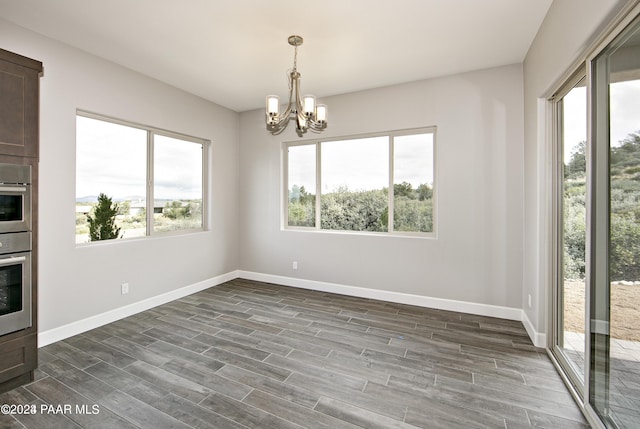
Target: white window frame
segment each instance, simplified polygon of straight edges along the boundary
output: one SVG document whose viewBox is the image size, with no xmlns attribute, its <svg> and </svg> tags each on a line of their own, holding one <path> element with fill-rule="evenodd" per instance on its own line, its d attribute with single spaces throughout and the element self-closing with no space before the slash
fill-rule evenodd
<svg viewBox="0 0 640 429">
<path fill-rule="evenodd" d="M 209 140 L 149 126 L 86 111 L 76 110 L 76 117 L 83 117 L 141 130 L 146 132 L 147 139 L 146 144 L 146 164 L 141 167 L 146 169 L 146 226 L 146 231 L 144 236 L 83 243 L 76 243 L 76 247 L 100 243 L 109 243 L 133 240 L 146 239 L 153 237 L 176 235 L 207 231 L 208 227 L 208 162 L 210 146 Z M 202 193 L 202 221 L 200 228 L 193 228 L 168 231 L 154 231 L 154 150 L 154 139 L 156 135 L 177 139 L 202 145 L 202 181 L 201 185 Z"/>
<path fill-rule="evenodd" d="M 437 126 L 428 127 L 337 137 L 325 139 L 317 139 L 298 141 L 282 142 L 282 191 L 281 230 L 319 232 L 337 234 L 368 234 L 388 236 L 399 236 L 437 238 L 437 175 L 438 171 L 437 164 Z M 321 229 L 321 211 L 322 167 L 321 163 L 322 143 L 336 141 L 365 139 L 374 137 L 388 137 L 389 153 L 388 214 L 388 231 L 384 232 L 340 230 Z M 432 134 L 433 144 L 432 227 L 432 232 L 406 231 L 394 231 L 394 138 L 398 137 L 418 134 Z M 298 146 L 308 146 L 315 145 L 316 149 L 315 226 L 311 227 L 303 226 L 288 226 L 289 184 L 288 173 L 289 169 L 288 148 Z"/>
</svg>

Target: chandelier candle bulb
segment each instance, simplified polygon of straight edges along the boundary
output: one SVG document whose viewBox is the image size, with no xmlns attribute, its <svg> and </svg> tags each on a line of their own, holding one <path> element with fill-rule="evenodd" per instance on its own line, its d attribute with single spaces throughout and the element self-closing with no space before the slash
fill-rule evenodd
<svg viewBox="0 0 640 429">
<path fill-rule="evenodd" d="M 303 99 L 304 111 L 304 113 L 308 116 L 312 116 L 315 112 L 315 103 L 316 101 L 315 96 L 311 95 L 305 95 Z"/>
<path fill-rule="evenodd" d="M 279 97 L 275 95 L 270 95 L 266 97 L 267 110 L 267 114 L 270 116 L 278 116 L 279 112 Z"/>
<path fill-rule="evenodd" d="M 322 123 L 326 123 L 327 119 L 327 106 L 323 104 L 318 104 L 316 107 L 315 118 L 317 122 Z"/>
</svg>

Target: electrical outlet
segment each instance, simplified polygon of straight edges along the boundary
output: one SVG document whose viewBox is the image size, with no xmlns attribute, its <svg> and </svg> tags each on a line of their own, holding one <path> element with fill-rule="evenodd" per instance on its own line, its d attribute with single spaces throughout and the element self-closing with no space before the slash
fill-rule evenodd
<svg viewBox="0 0 640 429">
<path fill-rule="evenodd" d="M 297 261 L 293 261 L 292 265 L 292 269 L 295 270 L 299 269 L 298 268 L 298 263 Z"/>
<path fill-rule="evenodd" d="M 129 283 L 127 282 L 123 282 L 121 285 L 121 294 L 124 295 L 129 293 Z"/>
</svg>

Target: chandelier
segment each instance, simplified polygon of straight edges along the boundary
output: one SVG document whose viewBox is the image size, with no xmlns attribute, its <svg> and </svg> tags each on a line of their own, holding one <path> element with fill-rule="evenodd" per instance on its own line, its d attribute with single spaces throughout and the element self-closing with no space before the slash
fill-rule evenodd
<svg viewBox="0 0 640 429">
<path fill-rule="evenodd" d="M 300 137 L 309 130 L 315 132 L 319 132 L 325 129 L 327 125 L 327 109 L 326 105 L 320 104 L 316 104 L 315 96 L 311 95 L 300 96 L 300 74 L 297 70 L 297 49 L 303 42 L 303 38 L 297 35 L 293 35 L 288 38 L 288 43 L 294 47 L 294 63 L 293 68 L 289 74 L 289 97 L 288 104 L 284 112 L 280 115 L 279 106 L 279 97 L 275 95 L 268 95 L 266 98 L 266 127 L 273 135 L 277 135 L 284 131 L 290 120 L 295 120 L 296 126 L 296 132 Z"/>
</svg>

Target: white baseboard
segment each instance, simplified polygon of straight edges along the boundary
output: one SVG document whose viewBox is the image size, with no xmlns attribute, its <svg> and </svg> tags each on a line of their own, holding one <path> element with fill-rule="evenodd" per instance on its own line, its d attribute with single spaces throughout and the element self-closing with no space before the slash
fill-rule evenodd
<svg viewBox="0 0 640 429">
<path fill-rule="evenodd" d="M 533 325 L 527 316 L 523 309 L 521 310 L 522 316 L 521 320 L 530 338 L 535 346 L 541 348 L 546 348 L 547 343 L 546 334 L 538 332 L 534 329 Z"/>
<path fill-rule="evenodd" d="M 522 320 L 522 310 L 517 308 L 505 307 L 461 301 L 438 298 L 381 290 L 350 286 L 331 283 L 258 273 L 238 270 L 239 277 L 251 280 L 280 284 L 288 286 L 359 297 L 386 301 L 437 309 L 453 311 L 520 321 Z"/>
<path fill-rule="evenodd" d="M 234 279 L 238 277 L 238 271 L 233 271 L 228 273 L 193 284 L 156 296 L 134 303 L 121 307 L 49 330 L 38 333 L 38 347 L 42 347 L 101 326 L 175 300 Z"/>
<path fill-rule="evenodd" d="M 535 346 L 546 348 L 546 335 L 536 332 L 527 316 L 522 309 L 423 296 L 389 291 L 343 285 L 339 284 L 259 273 L 249 271 L 237 270 L 128 305 L 58 327 L 38 334 L 38 346 L 42 347 L 135 314 L 237 278 L 266 282 L 307 289 L 339 294 L 431 308 L 513 320 L 521 321 Z"/>
</svg>

